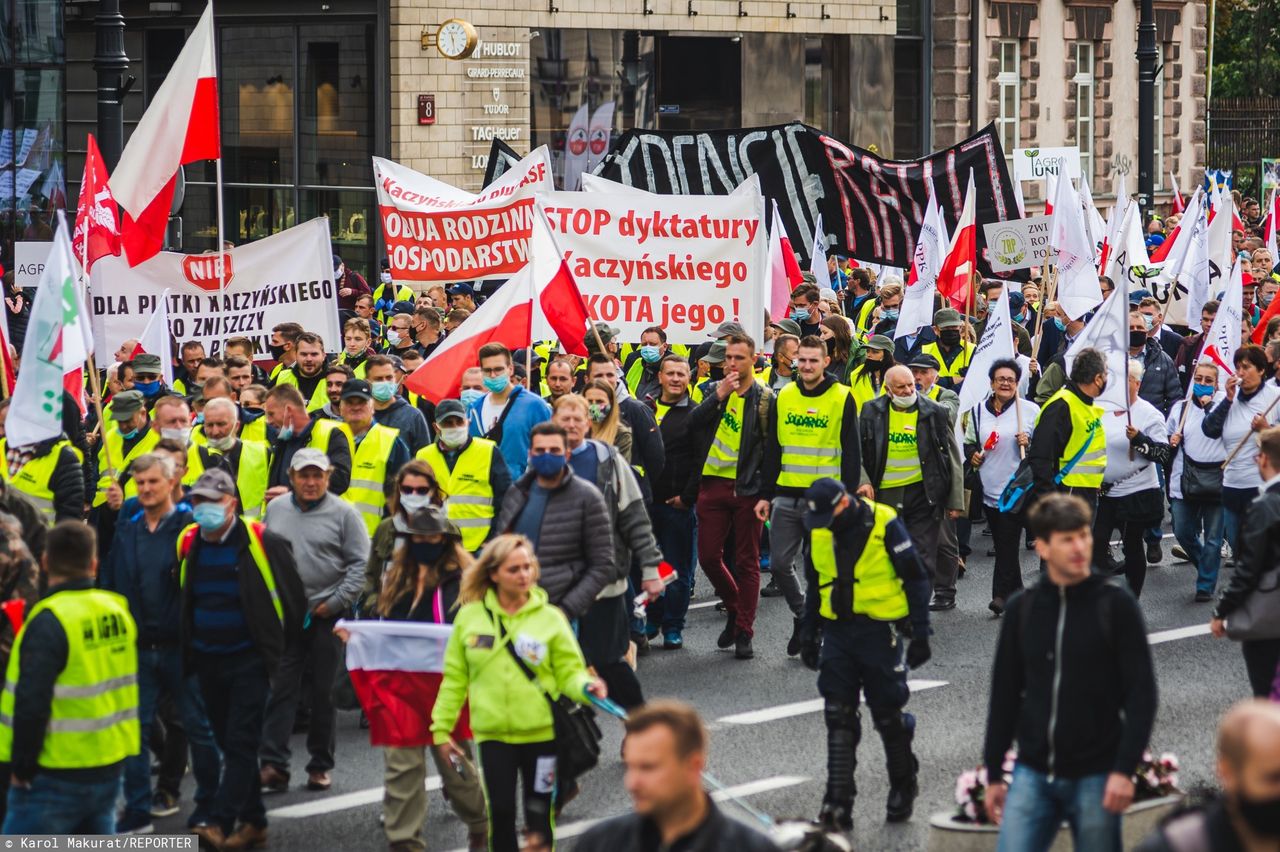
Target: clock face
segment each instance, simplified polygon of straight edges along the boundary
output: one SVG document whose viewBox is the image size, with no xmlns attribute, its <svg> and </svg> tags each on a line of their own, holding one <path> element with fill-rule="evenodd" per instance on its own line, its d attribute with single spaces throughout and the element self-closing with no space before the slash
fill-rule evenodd
<svg viewBox="0 0 1280 852">
<path fill-rule="evenodd" d="M 469 40 L 469 34 L 466 25 L 459 21 L 449 21 L 442 25 L 438 33 L 437 42 L 441 53 L 448 58 L 460 58 L 466 51 Z"/>
</svg>

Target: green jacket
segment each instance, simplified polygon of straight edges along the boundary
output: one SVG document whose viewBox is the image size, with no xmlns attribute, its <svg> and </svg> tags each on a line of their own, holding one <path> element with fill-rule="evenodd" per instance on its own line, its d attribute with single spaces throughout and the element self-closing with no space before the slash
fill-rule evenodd
<svg viewBox="0 0 1280 852">
<path fill-rule="evenodd" d="M 493 589 L 487 592 L 484 601 L 467 604 L 458 611 L 445 653 L 444 676 L 432 713 L 432 735 L 437 743 L 450 737 L 464 702 L 469 702 L 470 724 L 477 742 L 495 740 L 513 744 L 543 742 L 555 739 L 552 716 L 543 689 L 555 697 L 563 694 L 585 704 L 585 687 L 593 681 L 566 616 L 557 608 L 549 604 L 545 590 L 535 586 L 526 605 L 512 616 L 501 609 Z M 537 675 L 541 688 L 531 683 L 504 646 L 513 641 L 529 668 Z M 495 625 L 495 619 L 502 622 L 506 634 L 503 638 Z"/>
</svg>

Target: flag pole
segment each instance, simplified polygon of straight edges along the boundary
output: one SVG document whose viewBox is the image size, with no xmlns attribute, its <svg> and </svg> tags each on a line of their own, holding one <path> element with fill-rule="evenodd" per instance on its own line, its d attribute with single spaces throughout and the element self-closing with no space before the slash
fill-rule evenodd
<svg viewBox="0 0 1280 852">
<path fill-rule="evenodd" d="M 1242 438 L 1232 451 L 1227 457 L 1222 466 L 1225 469 L 1240 451 L 1248 440 L 1256 433 L 1251 429 Z M 1261 415 L 1265 419 L 1269 416 L 1277 404 L 1280 403 L 1280 396 L 1277 397 Z"/>
<path fill-rule="evenodd" d="M 225 295 L 226 284 L 225 267 L 224 201 L 223 164 L 223 159 L 221 155 L 221 130 L 219 113 L 218 127 L 215 129 L 218 136 L 218 156 L 215 161 L 217 228 L 216 226 L 217 240 L 216 252 L 218 257 L 220 312 L 223 307 L 221 303 Z M 216 46 L 211 55 L 215 81 L 218 76 L 218 61 Z M 213 0 L 209 0 L 212 13 Z M 216 45 L 216 26 L 214 26 L 215 40 Z"/>
<path fill-rule="evenodd" d="M 101 396 L 102 392 L 100 380 L 94 358 L 94 352 L 86 352 L 86 365 L 88 372 L 94 407 L 97 417 L 98 427 L 101 431 L 102 441 L 101 445 L 104 452 L 108 470 L 114 480 L 116 476 L 116 468 L 105 428 L 103 428 L 104 412 Z M 90 272 L 87 262 L 87 255 L 88 235 L 86 226 L 86 232 L 81 249 L 81 257 L 85 297 L 89 296 Z"/>
<path fill-rule="evenodd" d="M 1046 256 L 1046 270 L 1044 276 L 1044 284 L 1045 288 L 1038 312 L 1035 337 L 1033 344 L 1032 358 L 1038 361 L 1040 347 L 1042 339 L 1043 326 L 1048 306 L 1056 295 L 1057 270 L 1055 261 L 1056 254 L 1051 247 Z"/>
</svg>

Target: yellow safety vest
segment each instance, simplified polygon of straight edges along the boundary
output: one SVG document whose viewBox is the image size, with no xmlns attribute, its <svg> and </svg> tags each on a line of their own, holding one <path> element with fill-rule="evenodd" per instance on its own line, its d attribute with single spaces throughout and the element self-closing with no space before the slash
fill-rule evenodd
<svg viewBox="0 0 1280 852">
<path fill-rule="evenodd" d="M 356 367 L 352 368 L 355 378 L 362 379 L 366 378 L 367 368 L 367 359 L 363 361 Z M 345 350 L 336 358 L 336 363 L 341 364 L 346 364 L 348 359 L 348 355 Z M 327 388 L 326 390 L 326 402 L 327 401 Z"/>
<path fill-rule="evenodd" d="M 675 406 L 663 403 L 660 398 L 655 401 L 655 417 L 656 423 L 660 426 L 667 413 Z M 690 392 L 689 406 L 696 405 Z M 688 390 L 692 392 L 692 386 Z"/>
<path fill-rule="evenodd" d="M 282 602 L 263 546 L 263 535 L 266 528 L 259 522 L 245 519 L 245 524 L 250 554 L 271 597 L 274 611 L 282 626 L 285 620 Z M 179 561 L 179 577 L 180 587 L 186 589 L 187 560 L 196 537 L 199 533 L 199 526 L 193 523 L 184 528 L 177 541 L 177 554 Z"/>
<path fill-rule="evenodd" d="M 267 446 L 267 437 L 266 430 L 267 422 L 265 414 L 246 424 L 242 424 L 239 437 L 242 441 L 262 444 L 263 446 Z"/>
<path fill-rule="evenodd" d="M 865 365 L 858 365 L 849 376 L 849 383 L 859 414 L 863 405 L 880 395 L 886 392 L 882 379 L 879 389 L 875 387 L 869 372 L 865 369 Z"/>
<path fill-rule="evenodd" d="M 895 488 L 921 482 L 923 478 L 918 446 L 918 409 L 904 412 L 891 405 L 889 405 L 889 424 L 888 445 L 885 471 L 880 487 L 885 488 Z"/>
<path fill-rule="evenodd" d="M 269 475 L 269 456 L 264 444 L 241 442 L 241 450 L 235 478 L 241 513 L 249 518 L 260 519 L 265 511 L 265 496 Z M 201 452 L 202 448 L 212 455 L 224 455 L 219 451 L 193 444 L 188 451 L 187 472 L 182 481 L 184 485 L 192 486 L 206 469 Z"/>
<path fill-rule="evenodd" d="M 160 435 L 147 424 L 144 436 L 137 442 L 128 455 L 124 455 L 124 440 L 119 429 L 103 434 L 103 448 L 99 450 L 98 463 L 101 472 L 93 505 L 97 507 L 106 504 L 106 492 L 113 479 L 108 465 L 106 449 L 110 448 L 112 461 L 118 465 L 117 476 L 127 473 L 130 463 L 136 458 L 153 450 L 160 441 Z M 137 495 L 137 489 L 131 476 L 125 475 L 121 485 L 126 499 Z"/>
<path fill-rule="evenodd" d="M 1104 411 L 1100 406 L 1087 404 L 1072 391 L 1064 387 L 1055 393 L 1046 403 L 1037 417 L 1037 424 L 1044 412 L 1055 400 L 1062 399 L 1067 403 L 1071 424 L 1071 434 L 1057 463 L 1057 470 L 1061 471 L 1084 447 L 1084 453 L 1059 484 L 1066 487 L 1101 488 L 1106 465 L 1106 440 L 1101 423 Z"/>
<path fill-rule="evenodd" d="M 456 460 L 454 468 L 450 471 L 444 454 L 435 442 L 418 450 L 416 458 L 427 462 L 433 469 L 439 486 L 447 496 L 445 503 L 448 518 L 461 530 L 463 547 L 472 552 L 480 550 L 489 534 L 495 513 L 494 496 L 490 481 L 491 466 L 496 443 L 482 438 L 472 438 L 469 444 Z"/>
<path fill-rule="evenodd" d="M 634 398 L 636 390 L 643 374 L 646 363 L 642 357 L 637 357 L 627 371 L 625 379 L 628 389 Z"/>
<path fill-rule="evenodd" d="M 7 462 L 7 439 L 0 439 L 0 478 L 9 483 L 39 509 L 46 524 L 52 526 L 56 519 L 54 496 L 50 484 L 58 465 L 63 448 L 71 448 L 79 461 L 83 462 L 81 451 L 74 447 L 65 439 L 58 442 L 44 455 L 31 459 L 20 468 L 15 475 L 11 476 Z"/>
<path fill-rule="evenodd" d="M 834 383 L 819 397 L 806 397 L 797 383 L 791 383 L 780 391 L 777 398 L 777 433 L 781 451 L 781 472 L 776 485 L 788 488 L 806 488 L 819 478 L 828 477 L 839 479 L 841 474 L 841 431 L 846 400 L 852 391 L 848 386 Z"/>
<path fill-rule="evenodd" d="M 735 480 L 741 444 L 741 433 L 745 401 L 745 397 L 733 391 L 728 398 L 702 471 L 703 476 L 719 477 Z"/>
<path fill-rule="evenodd" d="M 58 591 L 38 602 L 25 619 L 28 625 L 43 611 L 51 612 L 64 628 L 68 649 L 66 665 L 56 678 L 50 710 L 50 717 L 38 759 L 39 766 L 50 769 L 81 769 L 111 765 L 140 752 L 141 744 L 138 711 L 137 663 L 137 630 L 124 596 L 99 589 Z M 27 630 L 23 629 L 15 639 L 0 700 L 0 761 L 8 762 L 12 759 L 13 719 L 22 648 Z"/>
<path fill-rule="evenodd" d="M 184 380 L 180 379 L 175 379 L 171 388 L 178 396 L 188 396 Z"/>
<path fill-rule="evenodd" d="M 390 302 L 407 301 L 413 301 L 414 297 L 412 289 L 407 286 L 401 286 L 396 290 L 394 286 L 394 281 L 390 286 L 395 290 L 394 297 Z M 375 305 L 384 299 L 384 295 L 389 285 L 385 283 L 380 282 L 378 287 L 373 290 L 372 297 Z M 383 309 L 376 310 L 376 317 L 379 322 L 385 322 L 386 311 Z"/>
<path fill-rule="evenodd" d="M 326 383 L 322 375 L 307 404 L 308 414 L 319 410 L 329 402 Z M 299 384 L 295 369 L 291 369 L 286 371 L 282 371 L 276 381 L 276 386 L 290 385 L 299 388 Z"/>
<path fill-rule="evenodd" d="M 348 425 L 344 423 L 337 427 L 348 437 L 352 447 L 353 461 L 350 485 L 342 496 L 361 513 L 369 533 L 373 534 L 381 520 L 385 502 L 384 486 L 387 476 L 396 473 L 387 470 L 388 461 L 400 431 L 374 423 L 358 445 Z"/>
<path fill-rule="evenodd" d="M 929 390 L 923 393 L 923 396 L 933 401 L 937 402 L 941 390 L 941 386 L 935 382 L 935 384 L 931 386 Z"/>
<path fill-rule="evenodd" d="M 908 599 L 885 546 L 885 531 L 888 524 L 898 516 L 894 509 L 888 506 L 863 500 L 874 509 L 875 517 L 871 533 L 853 569 L 853 576 L 838 584 L 840 574 L 835 551 L 835 537 L 829 528 L 816 528 L 810 531 L 812 560 L 819 584 L 819 612 L 822 617 L 833 620 L 846 620 L 855 614 L 881 621 L 896 621 L 909 615 Z"/>
<path fill-rule="evenodd" d="M 871 327 L 870 319 L 877 305 L 876 296 L 869 296 L 859 307 L 859 312 L 855 324 L 857 329 L 864 332 L 869 332 Z"/>
<path fill-rule="evenodd" d="M 931 355 L 939 362 L 938 379 L 948 378 L 957 379 L 962 378 L 961 370 L 967 370 L 970 363 L 975 346 L 970 342 L 961 340 L 959 353 L 955 355 L 952 361 L 948 364 L 937 342 L 924 344 L 921 349 L 921 353 Z"/>
</svg>

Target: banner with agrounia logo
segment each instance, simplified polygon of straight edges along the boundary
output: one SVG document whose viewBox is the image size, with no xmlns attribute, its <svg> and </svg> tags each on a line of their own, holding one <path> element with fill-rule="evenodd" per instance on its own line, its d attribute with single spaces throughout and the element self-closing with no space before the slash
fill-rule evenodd
<svg viewBox="0 0 1280 852">
<path fill-rule="evenodd" d="M 105 257 L 92 267 L 90 303 L 98 364 L 109 364 L 122 341 L 140 336 L 167 288 L 171 336 L 179 343 L 191 340 L 202 342 L 208 354 L 218 356 L 227 337 L 249 337 L 254 343 L 256 352 L 266 358 L 272 328 L 282 322 L 295 322 L 323 337 L 327 352 L 341 349 L 333 279 L 332 250 L 327 218 L 317 218 L 269 237 L 224 252 L 192 255 L 164 252 L 131 269 L 122 257 Z M 225 267 L 225 290 L 221 292 L 220 266 Z"/>
</svg>

